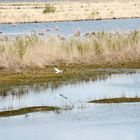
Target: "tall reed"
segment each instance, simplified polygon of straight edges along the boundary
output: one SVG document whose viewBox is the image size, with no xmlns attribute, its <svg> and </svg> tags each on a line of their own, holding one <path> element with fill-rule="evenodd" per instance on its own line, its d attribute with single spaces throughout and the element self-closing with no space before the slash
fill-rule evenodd
<svg viewBox="0 0 140 140">
<path fill-rule="evenodd" d="M 47 38 L 47 40 L 40 39 L 35 35 L 28 36 L 24 37 L 20 37 L 16 39 L 11 43 L 1 42 L 0 45 L 0 67 L 12 69 L 12 68 L 35 67 L 33 66 L 40 67 L 44 67 L 50 65 L 73 64 L 96 64 L 101 65 L 110 64 L 112 65 L 123 64 L 131 62 L 136 63 L 140 61 L 140 34 L 137 30 L 129 33 L 110 33 L 100 32 L 93 34 L 89 34 L 84 37 L 73 37 L 69 39 L 64 39 L 59 36 L 51 36 Z"/>
</svg>

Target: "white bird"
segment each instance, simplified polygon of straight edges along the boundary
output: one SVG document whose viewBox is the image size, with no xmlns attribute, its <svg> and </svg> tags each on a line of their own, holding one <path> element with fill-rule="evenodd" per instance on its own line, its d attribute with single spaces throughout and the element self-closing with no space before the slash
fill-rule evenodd
<svg viewBox="0 0 140 140">
<path fill-rule="evenodd" d="M 63 73 L 63 70 L 59 70 L 58 68 L 54 67 L 55 73 L 59 74 L 57 73 Z"/>
</svg>

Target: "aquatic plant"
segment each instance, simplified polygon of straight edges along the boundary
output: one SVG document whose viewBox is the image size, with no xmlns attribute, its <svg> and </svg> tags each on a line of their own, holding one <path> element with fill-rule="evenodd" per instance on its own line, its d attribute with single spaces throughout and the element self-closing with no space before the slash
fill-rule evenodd
<svg viewBox="0 0 140 140">
<path fill-rule="evenodd" d="M 0 112 L 0 117 L 7 117 L 19 115 L 28 114 L 26 113 L 40 112 L 53 111 L 57 111 L 61 109 L 59 107 L 47 106 L 32 106 L 34 107 L 29 107 L 21 108 L 16 110 L 4 111 Z"/>
<path fill-rule="evenodd" d="M 99 79 L 105 79 L 112 74 L 121 73 L 122 73 L 121 70 L 112 71 L 106 70 L 96 70 L 94 66 L 90 65 L 73 65 L 69 66 L 58 66 L 62 69 L 66 71 L 62 74 L 56 74 L 53 66 L 50 66 L 43 69 L 35 67 L 27 70 L 23 69 L 24 70 L 5 71 L 0 71 L 0 95 L 7 96 L 5 95 L 11 94 L 16 96 L 17 95 L 21 95 L 28 92 L 29 89 L 31 88 L 39 90 L 40 87 L 41 89 L 41 85 L 46 88 L 49 87 L 53 89 L 55 89 L 59 87 L 60 85 L 65 84 L 72 84 L 77 82 L 84 81 L 86 82 L 90 80 L 91 81 L 92 80 L 93 81 Z"/>
<path fill-rule="evenodd" d="M 140 98 L 138 97 L 120 97 L 116 98 L 109 98 L 94 100 L 88 102 L 91 103 L 98 103 L 102 104 L 103 102 L 103 104 L 108 103 L 106 104 L 115 103 L 129 103 L 140 102 Z"/>
</svg>

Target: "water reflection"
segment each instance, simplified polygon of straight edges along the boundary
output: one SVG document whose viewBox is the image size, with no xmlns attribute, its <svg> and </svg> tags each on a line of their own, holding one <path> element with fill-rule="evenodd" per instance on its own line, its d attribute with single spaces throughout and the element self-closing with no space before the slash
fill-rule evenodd
<svg viewBox="0 0 140 140">
<path fill-rule="evenodd" d="M 110 97 L 120 97 L 124 92 L 126 96 L 130 97 L 134 97 L 136 94 L 140 97 L 140 73 L 126 74 L 114 74 L 105 79 L 104 80 L 100 79 L 96 81 L 80 82 L 73 84 L 62 85 L 57 88 L 53 89 L 51 87 L 43 88 L 43 84 L 39 90 L 35 85 L 35 89 L 28 87 L 27 93 L 21 94 L 21 96 L 9 94 L 5 97 L 1 96 L 0 99 L 0 110 L 6 110 L 16 108 L 21 108 L 22 106 L 47 105 L 55 105 L 59 106 L 72 105 L 75 107 L 71 110 L 58 112 L 40 112 L 11 117 L 0 118 L 0 134 L 2 139 L 11 140 L 18 140 L 20 136 L 20 140 L 30 139 L 37 140 L 39 139 L 44 140 L 48 139 L 49 140 L 66 140 L 64 139 L 72 140 L 70 139 L 77 140 L 77 139 L 84 140 L 104 140 L 125 140 L 123 139 L 132 140 L 139 140 L 140 138 L 139 129 L 140 131 L 140 103 L 134 103 L 130 104 L 126 103 L 120 104 L 88 104 L 87 101 L 97 98 Z M 59 96 L 61 94 L 68 98 L 67 100 Z"/>
<path fill-rule="evenodd" d="M 53 88 L 49 85 L 35 85 L 22 87 L 18 90 L 17 88 L 16 90 L 19 91 L 15 94 L 7 94 L 7 96 L 1 96 L 0 99 L 0 111 L 4 110 L 15 109 L 23 107 L 36 106 L 56 106 L 60 107 L 69 106 L 75 106 L 84 105 L 87 101 L 95 99 L 105 98 L 110 97 L 110 98 L 115 97 L 119 97 L 125 94 L 126 97 L 131 97 L 140 96 L 140 73 L 136 73 L 134 74 L 117 74 L 110 76 L 106 76 L 102 79 L 104 80 L 99 79 L 95 81 L 89 80 L 91 81 L 82 82 L 78 82 L 74 84 L 70 84 L 66 83 L 66 85 L 62 85 L 56 88 Z M 20 94 L 17 93 L 19 92 Z"/>
<path fill-rule="evenodd" d="M 82 109 L 76 109 L 58 114 L 52 112 L 46 113 L 39 113 L 29 114 L 29 116 L 19 116 L 7 118 L 0 118 L 0 128 L 1 138 L 8 140 L 15 140 L 19 139 L 23 140 L 26 138 L 37 140 L 41 138 L 43 140 L 47 139 L 52 140 L 56 140 L 60 139 L 62 140 L 66 139 L 71 140 L 71 139 L 75 140 L 79 139 L 84 140 L 88 139 L 91 140 L 94 138 L 96 140 L 103 140 L 101 139 L 108 140 L 122 140 L 126 139 L 129 140 L 139 140 L 140 136 L 139 134 L 140 124 L 140 119 L 139 121 L 140 113 L 140 104 L 120 104 L 116 105 L 98 105 L 88 106 L 88 108 Z M 8 135 L 6 134 L 8 130 Z"/>
<path fill-rule="evenodd" d="M 44 93 L 47 89 L 52 90 L 52 92 L 58 89 L 63 86 L 72 85 L 81 84 L 79 83 L 86 82 L 84 83 L 91 81 L 105 80 L 106 79 L 110 77 L 111 75 L 111 70 L 106 70 L 109 72 L 103 73 L 102 74 L 102 70 L 98 70 L 97 74 L 92 76 L 93 75 L 87 76 L 89 75 L 85 75 L 84 77 L 71 80 L 71 79 L 64 81 L 66 80 L 62 81 L 64 80 L 57 81 L 53 81 L 53 80 L 49 82 L 45 83 L 40 83 L 27 85 L 17 86 L 13 86 L 9 88 L 11 89 L 4 91 L 6 92 L 1 92 L 0 96 L 2 97 L 0 98 L 5 98 L 5 97 L 10 95 L 15 96 L 17 96 L 17 98 L 20 98 L 22 95 L 27 94 L 31 91 L 35 93 L 39 93 L 44 91 Z M 122 72 L 121 70 L 118 70 L 118 72 L 116 70 L 116 74 L 117 73 Z M 112 72 L 113 74 L 113 71 Z M 115 74 L 115 71 L 114 72 Z"/>
</svg>

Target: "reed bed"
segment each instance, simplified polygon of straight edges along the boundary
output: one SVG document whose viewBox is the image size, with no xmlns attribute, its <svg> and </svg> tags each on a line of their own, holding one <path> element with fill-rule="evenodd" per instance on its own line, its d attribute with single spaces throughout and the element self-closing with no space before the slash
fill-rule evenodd
<svg viewBox="0 0 140 140">
<path fill-rule="evenodd" d="M 64 38 L 59 36 L 50 36 L 45 40 L 41 39 L 35 35 L 20 37 L 18 37 L 10 43 L 5 41 L 0 42 L 0 69 L 16 69 L 21 68 L 38 67 L 43 68 L 47 66 L 58 65 L 84 64 L 107 65 L 117 66 L 119 64 L 124 65 L 130 63 L 138 63 L 139 65 L 140 59 L 140 35 L 139 31 L 133 31 L 129 33 L 104 33 L 106 32 L 90 33 L 87 34 L 83 37 L 73 37 L 69 39 Z"/>
</svg>

